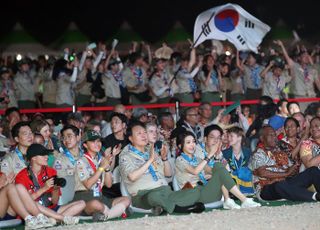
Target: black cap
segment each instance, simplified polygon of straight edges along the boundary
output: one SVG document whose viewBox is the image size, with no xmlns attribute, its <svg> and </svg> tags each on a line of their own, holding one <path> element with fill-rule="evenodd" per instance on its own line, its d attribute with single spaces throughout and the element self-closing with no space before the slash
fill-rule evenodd
<svg viewBox="0 0 320 230">
<path fill-rule="evenodd" d="M 10 69 L 4 66 L 0 69 L 0 75 L 7 73 L 10 73 Z"/>
<path fill-rule="evenodd" d="M 38 144 L 33 144 L 29 146 L 27 150 L 26 156 L 27 160 L 31 160 L 33 157 L 38 156 L 44 156 L 48 155 L 54 151 L 49 149 L 48 149 L 43 146 L 44 145 Z"/>
</svg>

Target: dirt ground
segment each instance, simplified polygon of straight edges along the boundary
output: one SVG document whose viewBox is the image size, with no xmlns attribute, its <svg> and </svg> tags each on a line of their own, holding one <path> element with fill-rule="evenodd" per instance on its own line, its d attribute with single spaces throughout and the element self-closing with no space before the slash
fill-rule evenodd
<svg viewBox="0 0 320 230">
<path fill-rule="evenodd" d="M 154 230 L 159 229 L 163 230 L 166 229 L 171 230 L 181 229 L 185 230 L 190 229 L 195 229 L 199 230 L 206 229 L 246 230 L 255 229 L 262 230 L 266 229 L 289 230 L 293 229 L 296 230 L 320 230 L 320 203 L 304 203 L 304 204 L 289 206 L 267 207 L 263 207 L 251 209 L 231 210 L 215 210 L 199 214 L 193 214 L 180 216 L 170 215 L 155 217 L 150 217 L 146 216 L 141 218 L 90 224 L 82 224 L 74 226 L 62 226 L 54 228 L 56 229 L 67 229 L 71 230 L 75 229 L 92 230 L 104 230 L 108 229 L 121 230 L 129 230 L 150 229 Z"/>
</svg>

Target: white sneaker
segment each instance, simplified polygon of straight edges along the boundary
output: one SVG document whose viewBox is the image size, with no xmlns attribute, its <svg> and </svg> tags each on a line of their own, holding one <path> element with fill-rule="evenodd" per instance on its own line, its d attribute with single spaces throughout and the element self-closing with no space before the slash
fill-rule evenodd
<svg viewBox="0 0 320 230">
<path fill-rule="evenodd" d="M 237 204 L 236 204 L 234 200 L 230 198 L 227 198 L 223 204 L 223 208 L 226 209 L 230 210 L 233 209 L 240 209 L 241 207 Z"/>
<path fill-rule="evenodd" d="M 67 225 L 75 225 L 79 223 L 79 217 L 75 216 L 65 216 L 63 220 L 63 223 Z"/>
<path fill-rule="evenodd" d="M 37 218 L 33 216 L 32 216 L 29 218 L 25 219 L 25 230 L 29 230 L 42 228 L 42 225 L 39 224 Z"/>
<path fill-rule="evenodd" d="M 241 204 L 241 208 L 249 208 L 260 207 L 261 205 L 261 204 L 254 201 L 253 200 L 252 198 L 248 198 Z"/>
<path fill-rule="evenodd" d="M 41 225 L 43 227 L 51 227 L 55 225 L 56 225 L 56 223 L 55 219 L 46 217 L 45 215 L 41 214 L 39 214 L 36 218 L 39 225 Z"/>
</svg>

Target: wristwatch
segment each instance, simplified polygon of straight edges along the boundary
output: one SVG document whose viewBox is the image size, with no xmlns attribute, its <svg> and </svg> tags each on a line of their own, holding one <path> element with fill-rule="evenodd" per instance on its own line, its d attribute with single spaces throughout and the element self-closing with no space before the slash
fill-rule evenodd
<svg viewBox="0 0 320 230">
<path fill-rule="evenodd" d="M 204 158 L 205 162 L 206 160 L 208 164 L 209 163 L 211 159 L 212 158 L 208 158 L 207 156 Z"/>
<path fill-rule="evenodd" d="M 107 172 L 106 173 L 111 171 L 111 169 L 109 167 L 103 171 Z"/>
</svg>

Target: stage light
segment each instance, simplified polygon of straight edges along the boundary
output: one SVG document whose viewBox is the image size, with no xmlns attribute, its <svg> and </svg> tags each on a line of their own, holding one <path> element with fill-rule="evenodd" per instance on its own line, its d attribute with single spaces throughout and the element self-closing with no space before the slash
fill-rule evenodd
<svg viewBox="0 0 320 230">
<path fill-rule="evenodd" d="M 17 54 L 16 59 L 18 61 L 20 61 L 22 59 L 22 55 L 21 54 Z"/>
<path fill-rule="evenodd" d="M 227 50 L 225 53 L 228 57 L 229 56 L 231 55 L 231 52 Z"/>
<path fill-rule="evenodd" d="M 46 61 L 47 60 L 49 59 L 49 55 L 46 54 L 45 57 Z"/>
</svg>

